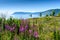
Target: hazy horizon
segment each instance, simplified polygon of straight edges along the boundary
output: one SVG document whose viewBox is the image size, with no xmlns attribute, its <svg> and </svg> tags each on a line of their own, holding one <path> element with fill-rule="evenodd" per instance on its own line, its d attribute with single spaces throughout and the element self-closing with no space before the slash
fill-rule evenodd
<svg viewBox="0 0 60 40">
<path fill-rule="evenodd" d="M 0 14 L 3 13 L 9 16 L 10 15 L 15 12 L 41 12 L 51 9 L 60 9 L 60 0 L 0 0 Z"/>
</svg>

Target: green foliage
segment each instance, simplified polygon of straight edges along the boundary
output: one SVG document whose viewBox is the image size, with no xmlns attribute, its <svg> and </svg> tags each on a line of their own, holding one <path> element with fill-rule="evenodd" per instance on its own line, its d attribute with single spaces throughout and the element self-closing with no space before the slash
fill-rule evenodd
<svg viewBox="0 0 60 40">
<path fill-rule="evenodd" d="M 2 30 L 2 32 L 0 32 L 0 40 L 12 40 L 16 39 L 21 40 L 60 40 L 60 31 L 58 30 L 60 27 L 60 20 L 59 22 L 60 18 L 59 20 L 60 17 L 51 17 L 47 16 L 47 17 L 40 18 L 36 18 L 32 20 L 33 19 L 26 19 L 29 20 L 28 25 L 29 25 L 29 29 L 24 32 L 23 33 L 19 33 L 19 36 L 17 33 L 19 29 L 21 22 L 21 20 L 19 19 L 13 19 L 12 17 L 6 20 L 5 18 L 3 24 L 3 25 L 7 24 L 10 24 L 8 25 L 12 26 L 12 24 L 16 24 L 16 30 L 15 28 L 14 32 L 10 32 L 9 30 Z M 36 38 L 33 36 L 29 35 L 29 34 L 28 30 L 30 29 L 33 30 L 32 35 L 34 31 L 34 30 L 38 31 L 39 35 L 38 36 L 40 37 Z M 1 17 L 0 19 L 0 23 L 2 21 Z M 23 27 L 26 23 L 27 25 L 27 22 L 24 24 L 23 22 Z M 32 27 L 33 24 L 36 25 Z M 2 27 L 1 25 L 0 27 Z M 3 27 L 4 27 L 5 26 L 3 26 Z M 54 30 L 54 28 L 55 28 L 55 29 Z"/>
<path fill-rule="evenodd" d="M 55 15 L 55 11 L 53 10 L 51 14 L 50 15 L 50 16 L 54 16 Z"/>
<path fill-rule="evenodd" d="M 32 14 L 30 14 L 30 17 L 32 17 Z"/>
<path fill-rule="evenodd" d="M 57 16 L 60 16 L 60 12 L 59 12 Z"/>
<path fill-rule="evenodd" d="M 50 15 L 46 14 L 46 18 L 47 17 Z"/>
<path fill-rule="evenodd" d="M 41 12 L 39 16 L 40 16 L 41 18 L 42 14 Z"/>
</svg>

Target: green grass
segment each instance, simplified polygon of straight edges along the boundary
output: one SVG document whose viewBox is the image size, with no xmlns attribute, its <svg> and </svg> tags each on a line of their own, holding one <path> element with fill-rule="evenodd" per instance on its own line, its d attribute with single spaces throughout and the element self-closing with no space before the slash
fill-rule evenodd
<svg viewBox="0 0 60 40">
<path fill-rule="evenodd" d="M 29 26 L 30 28 L 33 24 L 37 27 L 34 28 L 36 29 L 32 28 L 31 29 L 37 30 L 39 34 L 39 38 L 35 39 L 37 38 L 32 37 L 28 37 L 28 32 L 24 34 L 26 34 L 25 38 L 23 34 L 21 34 L 17 35 L 16 32 L 14 33 L 7 30 L 4 31 L 3 28 L 1 33 L 0 31 L 0 40 L 15 40 L 13 39 L 20 40 L 60 40 L 60 17 L 49 16 L 49 17 L 36 18 L 31 19 L 33 18 L 27 19 L 28 22 L 29 20 Z M 5 24 L 8 23 L 10 25 L 14 23 L 18 26 L 16 27 L 20 27 L 21 21 L 21 20 L 16 19 L 12 19 L 15 21 L 13 21 L 10 19 L 6 20 L 5 19 Z M 3 24 L 0 24 L 0 27 L 3 27 L 1 25 Z M 1 20 L 0 19 L 0 21 L 1 21 Z"/>
</svg>

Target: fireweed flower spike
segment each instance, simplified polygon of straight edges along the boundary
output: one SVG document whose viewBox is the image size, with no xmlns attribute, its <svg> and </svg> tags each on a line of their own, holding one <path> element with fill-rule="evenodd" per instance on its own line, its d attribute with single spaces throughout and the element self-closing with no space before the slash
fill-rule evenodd
<svg viewBox="0 0 60 40">
<path fill-rule="evenodd" d="M 5 24 L 5 29 L 10 30 L 11 29 L 10 26 L 6 25 Z"/>
<path fill-rule="evenodd" d="M 25 30 L 29 29 L 28 28 L 28 25 L 26 23 Z"/>
<path fill-rule="evenodd" d="M 5 27 L 7 30 L 14 31 L 14 30 L 16 27 L 16 25 L 13 26 L 15 27 L 10 27 L 9 25 L 5 25 Z"/>
<path fill-rule="evenodd" d="M 11 29 L 10 27 L 10 31 L 13 31 L 12 27 Z"/>
<path fill-rule="evenodd" d="M 24 32 L 25 30 L 25 28 L 21 25 L 19 29 L 19 32 Z"/>
<path fill-rule="evenodd" d="M 16 27 L 16 25 L 14 25 L 12 29 L 14 30 Z"/>
<path fill-rule="evenodd" d="M 14 31 L 15 27 L 11 28 L 10 27 L 10 31 Z"/>
<path fill-rule="evenodd" d="M 29 30 L 30 35 L 32 32 L 32 30 Z"/>
<path fill-rule="evenodd" d="M 12 26 L 14 27 L 11 27 L 10 31 L 14 31 L 16 27 L 16 25 Z"/>
<path fill-rule="evenodd" d="M 38 38 L 38 33 L 39 32 L 35 31 L 33 36 L 36 38 Z"/>
</svg>

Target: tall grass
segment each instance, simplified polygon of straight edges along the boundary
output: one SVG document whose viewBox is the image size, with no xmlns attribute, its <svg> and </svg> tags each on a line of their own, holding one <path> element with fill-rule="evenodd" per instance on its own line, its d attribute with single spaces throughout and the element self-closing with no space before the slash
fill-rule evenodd
<svg viewBox="0 0 60 40">
<path fill-rule="evenodd" d="M 59 22 L 60 19 L 56 18 L 55 20 L 55 17 L 45 17 L 41 18 L 35 18 L 31 19 L 33 18 L 29 19 L 16 19 L 10 18 L 6 20 L 7 19 L 4 19 L 0 18 L 0 40 L 59 40 L 60 38 L 60 20 Z"/>
</svg>

